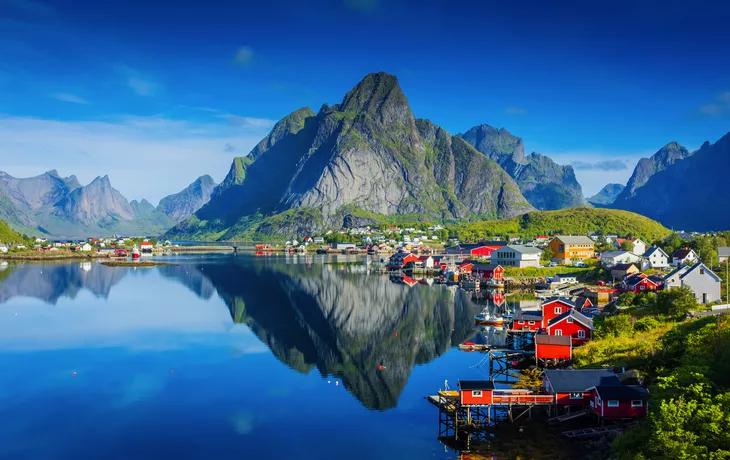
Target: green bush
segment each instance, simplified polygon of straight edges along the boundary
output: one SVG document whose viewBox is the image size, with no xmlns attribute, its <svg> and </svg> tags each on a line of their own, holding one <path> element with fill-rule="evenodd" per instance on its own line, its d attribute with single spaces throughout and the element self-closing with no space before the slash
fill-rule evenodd
<svg viewBox="0 0 730 460">
<path fill-rule="evenodd" d="M 652 317 L 645 317 L 636 321 L 634 325 L 634 330 L 640 332 L 645 332 L 655 328 L 659 326 L 660 324 L 658 320 Z"/>
</svg>

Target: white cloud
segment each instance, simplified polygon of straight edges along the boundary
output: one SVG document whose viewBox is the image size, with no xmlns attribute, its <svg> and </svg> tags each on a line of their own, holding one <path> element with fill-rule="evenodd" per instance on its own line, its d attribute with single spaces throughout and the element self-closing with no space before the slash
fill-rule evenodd
<svg viewBox="0 0 730 460">
<path fill-rule="evenodd" d="M 254 53 L 253 49 L 249 46 L 243 46 L 238 49 L 234 57 L 234 62 L 241 64 L 250 64 L 253 58 Z"/>
<path fill-rule="evenodd" d="M 527 110 L 521 107 L 509 106 L 510 107 L 506 107 L 505 112 L 506 114 L 513 115 L 525 115 L 527 112 Z"/>
<path fill-rule="evenodd" d="M 91 103 L 87 100 L 71 93 L 56 93 L 51 95 L 51 97 L 60 101 L 81 104 L 89 104 Z"/>
<path fill-rule="evenodd" d="M 157 86 L 156 84 L 150 81 L 137 76 L 131 76 L 127 81 L 127 85 L 137 94 L 143 96 L 149 96 L 153 95 L 156 90 Z"/>
<path fill-rule="evenodd" d="M 164 196 L 178 192 L 202 174 L 209 174 L 219 181 L 223 179 L 231 164 L 233 154 L 223 151 L 222 146 L 228 144 L 236 147 L 238 155 L 245 154 L 268 133 L 274 121 L 250 117 L 238 117 L 236 126 L 221 122 L 194 122 L 156 117 L 122 117 L 101 121 L 60 121 L 21 117 L 0 116 L 0 168 L 10 174 L 19 177 L 36 175 L 55 168 L 63 175 L 75 174 L 82 183 L 88 183 L 96 176 L 108 174 L 114 186 L 130 200 L 145 198 L 155 204 Z"/>
</svg>

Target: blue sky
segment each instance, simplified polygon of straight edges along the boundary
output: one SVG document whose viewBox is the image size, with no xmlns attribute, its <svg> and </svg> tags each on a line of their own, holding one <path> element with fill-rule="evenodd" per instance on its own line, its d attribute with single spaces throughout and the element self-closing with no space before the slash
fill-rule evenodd
<svg viewBox="0 0 730 460">
<path fill-rule="evenodd" d="M 730 38 L 725 31 L 730 5 L 699 1 L 562 1 L 557 5 L 542 1 L 351 0 L 313 1 L 270 0 L 266 2 L 78 1 L 0 0 L 0 169 L 17 176 L 33 175 L 55 167 L 62 174 L 77 174 L 83 183 L 106 173 L 128 199 L 149 198 L 154 204 L 163 196 L 177 191 L 205 172 L 222 181 L 233 155 L 245 155 L 276 120 L 299 107 L 335 103 L 368 72 L 383 70 L 397 75 L 417 117 L 430 119 L 455 134 L 481 122 L 505 128 L 524 139 L 528 150 L 548 154 L 561 163 L 572 163 L 587 195 L 611 181 L 626 182 L 637 159 L 674 140 L 693 150 L 706 140 L 715 141 L 730 130 Z"/>
</svg>

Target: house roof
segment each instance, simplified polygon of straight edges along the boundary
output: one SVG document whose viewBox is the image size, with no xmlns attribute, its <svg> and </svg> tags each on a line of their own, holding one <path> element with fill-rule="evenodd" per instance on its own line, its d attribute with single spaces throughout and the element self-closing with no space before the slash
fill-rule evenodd
<svg viewBox="0 0 730 460">
<path fill-rule="evenodd" d="M 648 249 L 643 255 L 643 257 L 649 257 L 656 252 L 658 252 L 668 258 L 668 256 L 665 251 L 664 251 L 660 248 L 655 246 Z"/>
<path fill-rule="evenodd" d="M 575 302 L 567 298 L 563 297 L 552 297 L 545 299 L 545 300 L 542 304 L 543 306 L 554 302 L 560 302 L 565 304 L 571 307 L 575 308 Z"/>
<path fill-rule="evenodd" d="M 592 302 L 588 298 L 580 297 L 574 301 L 575 307 L 576 308 L 582 308 L 586 306 L 593 306 Z"/>
<path fill-rule="evenodd" d="M 659 281 L 655 278 L 650 277 L 642 273 L 638 273 L 630 276 L 623 280 L 627 286 L 635 286 L 645 280 L 657 285 Z"/>
<path fill-rule="evenodd" d="M 611 251 L 606 251 L 601 254 L 601 259 L 618 257 L 619 256 L 627 254 L 633 254 L 628 251 L 622 250 L 609 250 Z"/>
<path fill-rule="evenodd" d="M 483 270 L 492 271 L 496 269 L 496 268 L 501 266 L 498 264 L 491 263 L 489 264 L 481 263 L 475 262 L 477 263 L 473 263 L 473 269 Z"/>
<path fill-rule="evenodd" d="M 536 334 L 535 337 L 535 344 L 553 345 L 557 345 L 572 346 L 572 338 L 569 336 L 553 336 L 545 334 Z"/>
<path fill-rule="evenodd" d="M 704 268 L 704 273 L 709 275 L 718 282 L 722 280 L 711 270 L 702 263 L 697 263 L 689 268 L 689 269 L 680 275 L 680 279 L 683 279 L 691 273 L 700 268 Z"/>
<path fill-rule="evenodd" d="M 694 252 L 690 249 L 677 249 L 672 256 L 674 258 L 683 259 L 687 257 L 691 252 Z"/>
<path fill-rule="evenodd" d="M 539 254 L 543 252 L 540 249 L 532 246 L 520 245 L 508 245 L 498 250 L 500 251 L 506 249 L 507 249 L 523 254 Z"/>
<path fill-rule="evenodd" d="M 593 321 L 575 309 L 570 309 L 565 312 L 551 320 L 548 325 L 548 328 L 553 326 L 558 323 L 570 317 L 579 322 L 592 329 L 593 329 Z"/>
<path fill-rule="evenodd" d="M 556 235 L 555 238 L 561 240 L 565 244 L 576 245 L 580 244 L 587 245 L 594 245 L 594 241 L 589 238 L 590 237 L 584 236 L 560 235 Z"/>
<path fill-rule="evenodd" d="M 489 380 L 459 380 L 458 385 L 461 390 L 492 390 L 495 388 L 493 382 Z"/>
<path fill-rule="evenodd" d="M 600 398 L 605 400 L 614 399 L 644 399 L 649 397 L 649 393 L 647 389 L 638 385 L 605 385 L 601 384 L 594 387 Z"/>
<path fill-rule="evenodd" d="M 718 247 L 718 256 L 721 257 L 730 257 L 730 247 Z"/>
<path fill-rule="evenodd" d="M 606 369 L 583 369 L 579 370 L 571 369 L 564 370 L 546 370 L 542 373 L 550 382 L 553 391 L 558 392 L 572 392 L 585 391 L 593 387 L 600 386 L 621 386 L 620 380 L 616 374 L 610 370 Z"/>
<path fill-rule="evenodd" d="M 622 264 L 617 264 L 612 267 L 611 270 L 614 271 L 626 271 L 630 269 L 631 267 L 635 267 L 634 264 L 630 263 L 620 263 Z"/>
<path fill-rule="evenodd" d="M 575 278 L 578 276 L 575 274 L 556 274 L 555 277 L 560 278 Z"/>
<path fill-rule="evenodd" d="M 664 277 L 664 281 L 672 277 L 676 274 L 682 275 L 685 272 L 690 268 L 688 265 L 682 264 L 676 268 L 669 273 Z"/>
<path fill-rule="evenodd" d="M 513 320 L 528 321 L 541 321 L 543 317 L 541 311 L 520 311 L 513 316 Z"/>
</svg>

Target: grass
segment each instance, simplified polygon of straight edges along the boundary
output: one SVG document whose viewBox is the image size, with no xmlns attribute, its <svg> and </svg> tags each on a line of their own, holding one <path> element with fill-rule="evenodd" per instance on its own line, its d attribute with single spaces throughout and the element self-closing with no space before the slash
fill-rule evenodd
<svg viewBox="0 0 730 460">
<path fill-rule="evenodd" d="M 575 348 L 573 352 L 573 363 L 576 368 L 593 368 L 605 366 L 622 366 L 628 368 L 643 368 L 662 348 L 662 340 L 667 333 L 676 327 L 676 323 L 667 323 L 645 332 L 638 332 L 631 336 L 598 338 L 590 341 L 580 347 Z"/>
</svg>

